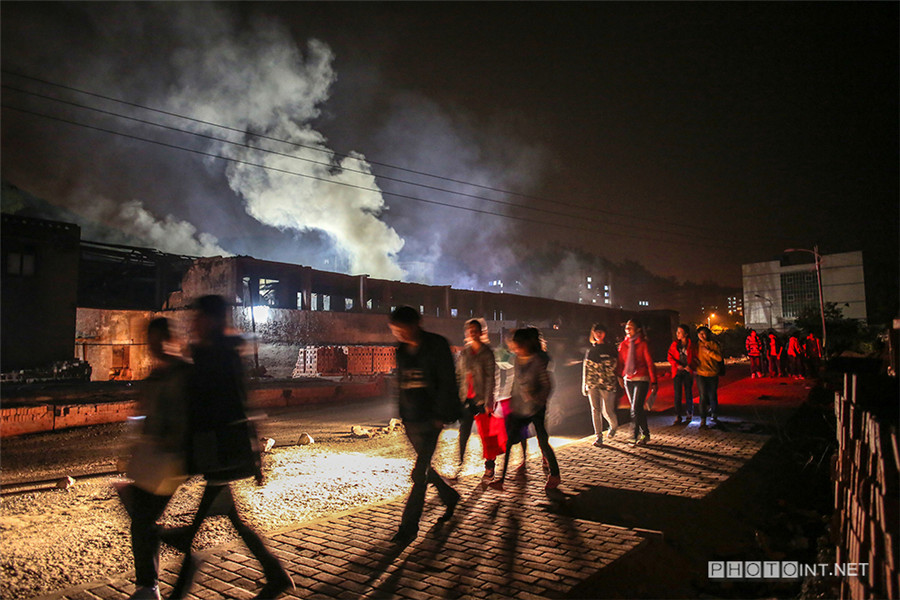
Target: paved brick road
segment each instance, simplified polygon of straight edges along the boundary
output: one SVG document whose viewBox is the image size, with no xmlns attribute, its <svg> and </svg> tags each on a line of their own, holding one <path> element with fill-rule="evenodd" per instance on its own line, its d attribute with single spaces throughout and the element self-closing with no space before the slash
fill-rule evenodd
<svg viewBox="0 0 900 600">
<path fill-rule="evenodd" d="M 671 426 L 670 412 L 651 418 L 651 445 L 635 448 L 625 442 L 624 427 L 615 442 L 599 450 L 586 439 L 557 448 L 564 483 L 558 491 L 545 494 L 539 460 L 532 456 L 528 481 L 508 481 L 506 491 L 482 490 L 477 477 L 464 477 L 456 487 L 464 495 L 453 519 L 442 526 L 434 521 L 443 510 L 431 490 L 417 541 L 400 551 L 388 542 L 398 523 L 403 500 L 363 508 L 268 536 L 270 544 L 292 574 L 298 588 L 286 597 L 309 598 L 560 598 L 609 564 L 648 543 L 654 532 L 602 523 L 603 508 L 585 506 L 585 499 L 597 498 L 598 490 L 610 489 L 644 497 L 697 499 L 705 496 L 738 471 L 764 444 L 769 436 L 745 431 L 786 419 L 785 415 L 807 397 L 803 384 L 784 380 L 743 380 L 720 390 L 720 411 L 725 417 L 721 428 L 699 431 L 696 419 L 691 427 Z M 260 586 L 259 566 L 240 542 L 209 551 L 193 589 L 193 598 L 251 598 Z M 126 573 L 45 597 L 70 600 L 121 599 L 133 592 L 132 573 Z M 167 564 L 161 572 L 163 594 L 174 581 L 176 564 Z M 514 451 L 510 470 L 518 463 L 519 453 Z M 756 425 L 747 428 L 749 415 Z"/>
</svg>

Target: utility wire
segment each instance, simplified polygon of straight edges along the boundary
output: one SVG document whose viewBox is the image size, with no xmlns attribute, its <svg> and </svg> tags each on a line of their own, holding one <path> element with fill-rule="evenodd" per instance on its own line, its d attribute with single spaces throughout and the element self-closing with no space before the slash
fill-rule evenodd
<svg viewBox="0 0 900 600">
<path fill-rule="evenodd" d="M 10 75 L 113 102 L 197 123 L 292 146 L 343 158 L 355 158 L 350 155 L 237 128 L 176 113 L 120 99 L 4 69 L 0 73 Z M 367 157 L 366 162 L 370 164 L 432 178 L 550 204 L 570 207 L 582 211 L 593 211 L 631 220 L 638 219 L 642 228 L 674 235 L 687 236 L 696 239 L 696 235 L 664 230 L 646 228 L 646 223 L 650 222 L 671 225 L 668 221 L 641 216 L 631 215 L 596 207 L 587 207 L 580 205 L 502 189 L 371 160 Z M 545 212 L 550 211 L 498 200 L 390 177 L 378 174 L 377 177 L 396 182 L 516 207 Z M 761 235 L 744 242 L 754 243 L 761 238 L 784 241 L 789 238 Z M 23 90 L 16 90 L 65 103 L 66 101 Z M 331 163 L 318 163 L 314 160 L 286 155 L 292 158 L 331 166 Z M 596 217 L 586 216 L 578 216 L 577 218 L 602 221 Z M 74 105 L 102 112 L 102 110 L 71 103 Z M 166 126 L 135 119 L 134 120 L 162 127 Z M 245 146 L 268 152 L 274 152 L 254 146 Z M 731 238 L 729 242 L 742 241 Z M 115 115 L 125 118 L 133 118 L 122 115 Z M 353 169 L 345 169 L 359 173 Z M 717 239 L 708 236 L 707 239 Z"/>
<path fill-rule="evenodd" d="M 103 109 L 22 89 L 2 83 L 1 88 L 90 111 L 200 138 L 301 161 L 332 168 L 336 165 L 329 162 L 324 162 L 264 148 L 244 142 L 238 142 L 212 135 L 196 132 Z M 485 201 L 491 203 L 553 215 L 587 220 L 605 224 L 610 224 L 608 219 L 592 216 L 568 214 L 538 207 L 524 206 L 513 202 L 498 200 L 477 195 L 404 180 L 387 176 L 377 175 L 380 179 L 411 185 L 431 190 Z M 642 231 L 650 231 L 695 239 L 699 237 L 716 241 L 725 241 L 708 235 L 700 236 L 693 232 L 687 233 L 642 225 Z M 366 175 L 373 175 L 368 171 L 341 166 L 341 170 Z"/>
<path fill-rule="evenodd" d="M 685 242 L 677 240 L 669 240 L 656 237 L 650 237 L 618 231 L 606 231 L 575 225 L 569 225 L 515 215 L 508 215 L 470 207 L 466 207 L 444 202 L 372 188 L 274 167 L 169 143 L 142 137 L 80 122 L 9 105 L 3 104 L 3 108 L 84 128 L 173 149 L 184 151 L 204 156 L 281 173 L 315 180 L 334 185 L 340 185 L 364 191 L 436 205 L 481 214 L 495 216 L 545 226 L 549 225 L 569 229 L 642 240 L 678 244 Z M 695 246 L 718 248 L 732 247 L 724 243 L 717 244 L 694 242 Z"/>
</svg>

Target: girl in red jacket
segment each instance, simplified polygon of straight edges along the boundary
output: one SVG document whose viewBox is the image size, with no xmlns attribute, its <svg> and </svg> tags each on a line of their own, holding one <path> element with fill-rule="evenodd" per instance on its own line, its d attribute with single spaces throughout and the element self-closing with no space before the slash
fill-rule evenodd
<svg viewBox="0 0 900 600">
<path fill-rule="evenodd" d="M 625 326 L 626 337 L 620 345 L 618 349 L 619 358 L 617 368 L 617 374 L 621 379 L 630 403 L 632 420 L 634 424 L 634 445 L 646 445 L 650 438 L 645 407 L 645 401 L 652 386 L 654 392 L 658 386 L 654 365 L 641 323 L 635 320 L 629 320 Z"/>
<path fill-rule="evenodd" d="M 683 414 L 689 424 L 693 419 L 693 367 L 695 355 L 695 348 L 690 336 L 688 326 L 682 323 L 676 330 L 676 339 L 671 345 L 668 351 L 667 357 L 671 367 L 671 371 L 674 384 L 674 402 L 676 413 L 675 425 L 681 425 Z M 682 396 L 684 400 L 684 407 L 682 407 Z"/>
</svg>

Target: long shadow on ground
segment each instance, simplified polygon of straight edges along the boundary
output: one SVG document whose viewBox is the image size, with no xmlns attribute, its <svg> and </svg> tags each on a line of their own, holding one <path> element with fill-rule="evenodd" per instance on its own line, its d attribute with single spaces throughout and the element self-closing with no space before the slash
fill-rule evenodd
<svg viewBox="0 0 900 600">
<path fill-rule="evenodd" d="M 825 523 L 831 515 L 830 458 L 834 430 L 829 428 L 828 401 L 809 401 L 796 411 L 791 421 L 768 442 L 752 460 L 705 498 L 696 499 L 598 486 L 577 495 L 559 498 L 547 508 L 564 516 L 646 531 L 647 543 L 597 573 L 569 592 L 569 598 L 796 598 L 801 590 L 801 580 L 749 581 L 722 582 L 708 578 L 708 561 L 791 560 L 806 564 L 816 563 L 817 537 L 825 532 Z"/>
</svg>

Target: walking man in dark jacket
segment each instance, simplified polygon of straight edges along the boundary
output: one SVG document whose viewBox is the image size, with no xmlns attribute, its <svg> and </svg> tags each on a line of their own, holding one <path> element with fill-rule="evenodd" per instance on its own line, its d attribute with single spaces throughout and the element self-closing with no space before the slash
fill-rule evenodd
<svg viewBox="0 0 900 600">
<path fill-rule="evenodd" d="M 409 545 L 418 534 L 418 524 L 423 512 L 427 483 L 434 484 L 446 509 L 439 521 L 449 520 L 461 496 L 434 470 L 431 463 L 443 425 L 458 420 L 461 408 L 453 358 L 448 341 L 441 336 L 421 329 L 419 312 L 408 306 L 401 306 L 392 312 L 389 319 L 389 327 L 399 343 L 397 350 L 397 374 L 399 410 L 407 436 L 416 453 L 416 460 L 412 473 L 413 486 L 406 504 L 399 529 L 391 540 L 399 545 Z"/>
</svg>

